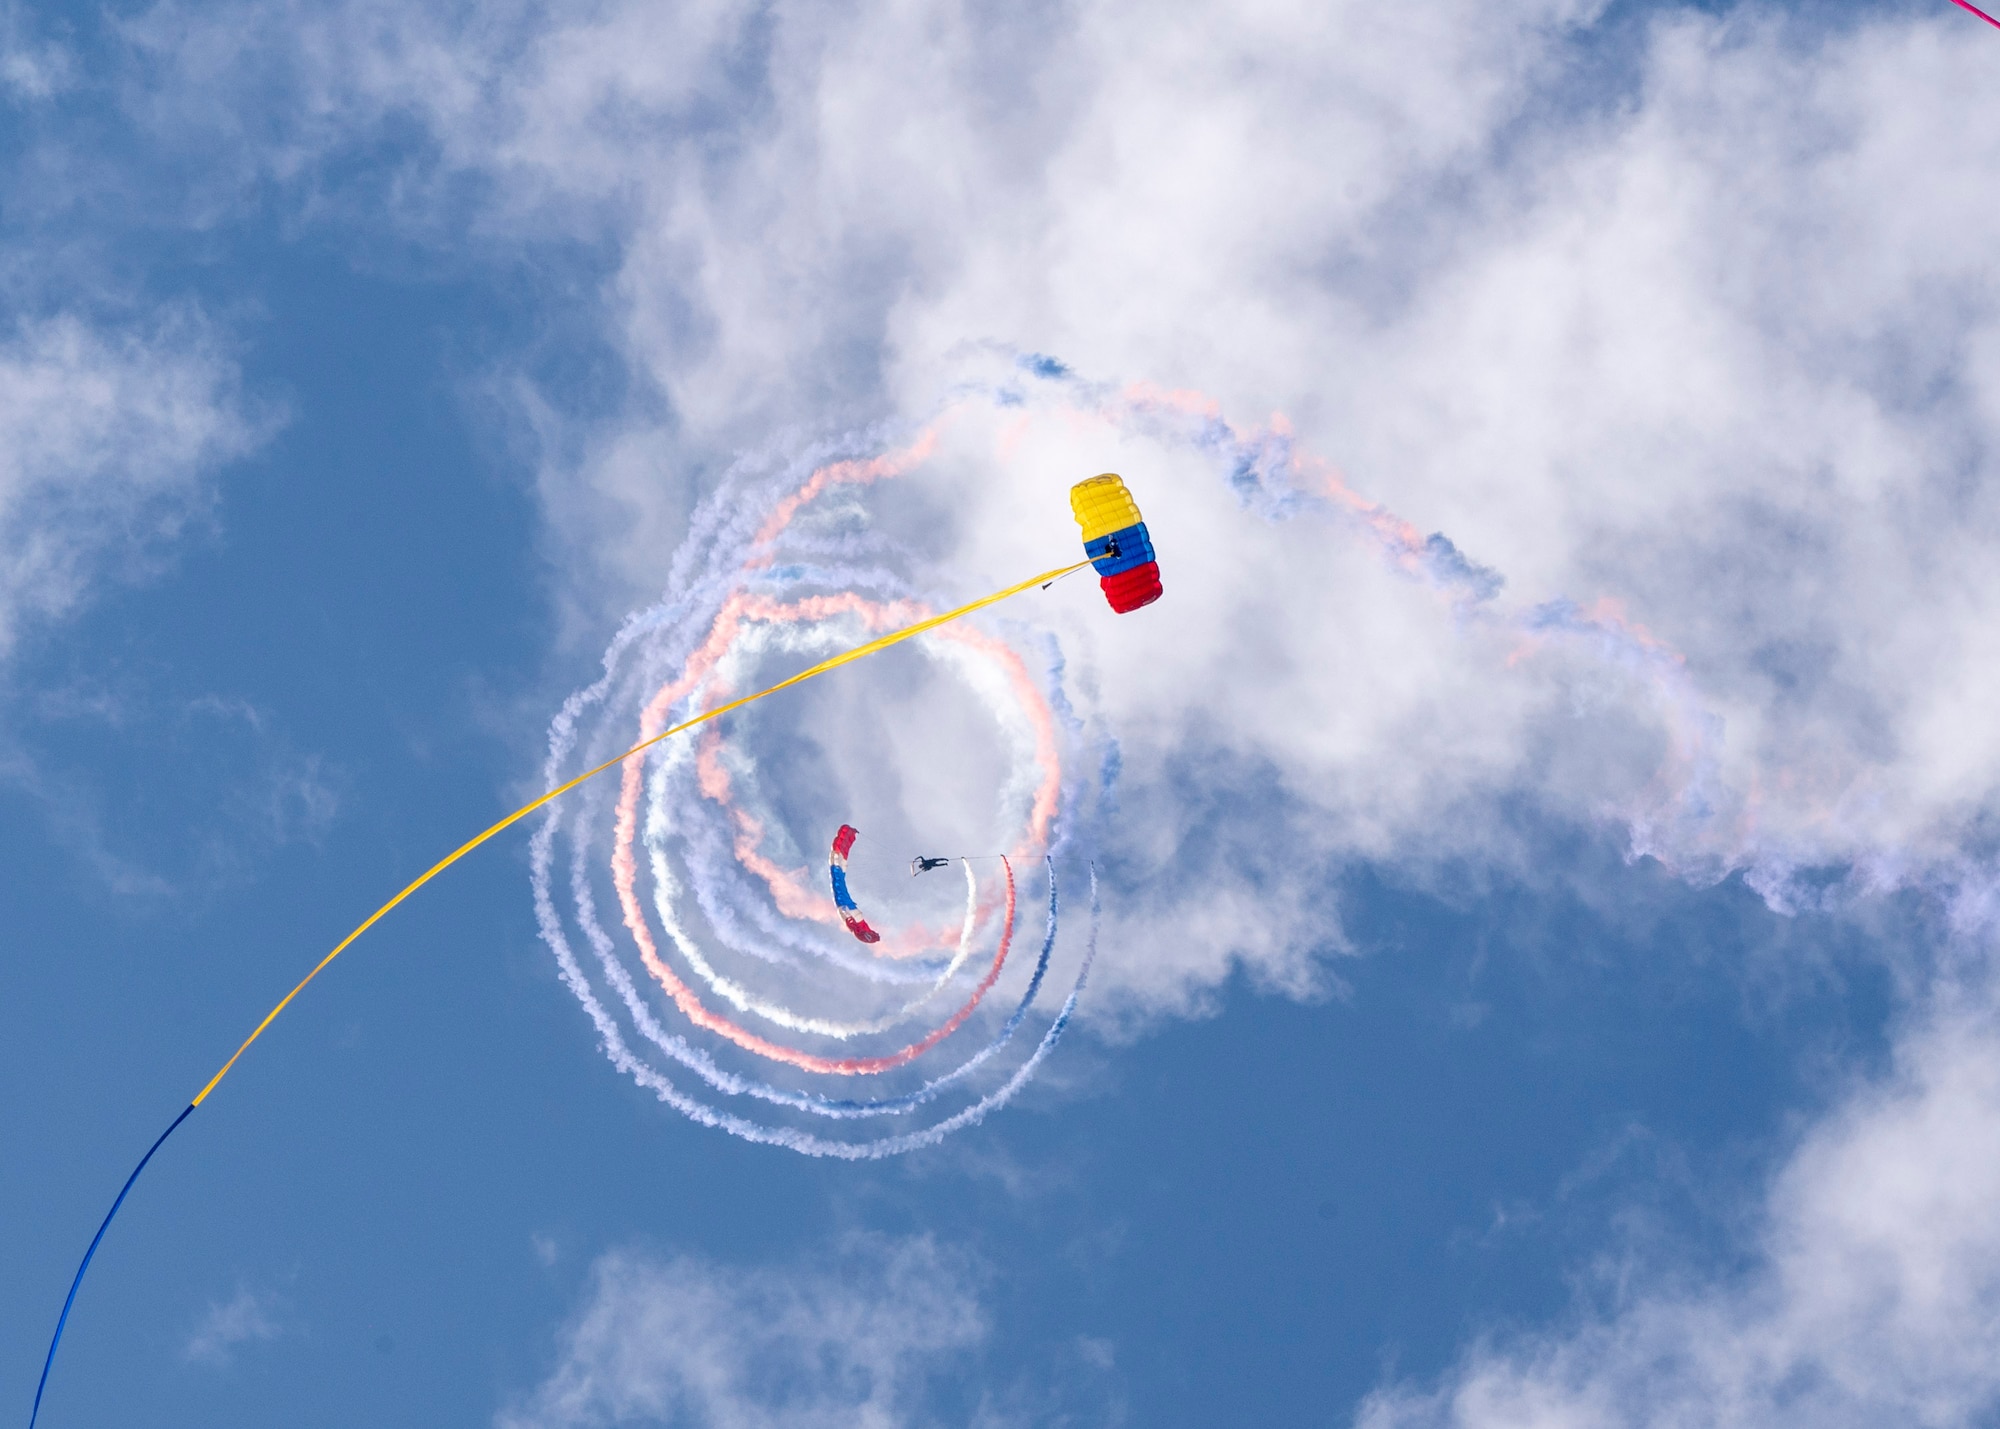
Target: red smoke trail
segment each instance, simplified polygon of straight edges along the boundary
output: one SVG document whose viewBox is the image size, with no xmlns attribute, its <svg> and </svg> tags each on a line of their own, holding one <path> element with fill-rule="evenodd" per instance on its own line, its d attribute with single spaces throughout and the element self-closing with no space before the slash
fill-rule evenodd
<svg viewBox="0 0 2000 1429">
<path fill-rule="evenodd" d="M 1995 27 L 2000 29 L 2000 21 L 1966 0 L 1952 0 L 1953 3 L 1984 20 Z"/>
<path fill-rule="evenodd" d="M 885 1056 L 860 1058 L 830 1058 L 812 1054 L 763 1038 L 707 1008 L 660 956 L 634 887 L 635 870 L 629 842 L 620 842 L 614 857 L 614 882 L 626 925 L 636 942 L 644 965 L 689 1021 L 753 1053 L 809 1072 L 839 1075 L 871 1075 L 909 1064 L 959 1028 L 973 1013 L 997 979 L 1010 951 L 1016 915 L 1016 887 L 1009 861 L 1002 859 L 1005 876 L 1005 914 L 999 945 L 987 973 L 968 999 L 952 1016 L 921 1039 Z"/>
</svg>

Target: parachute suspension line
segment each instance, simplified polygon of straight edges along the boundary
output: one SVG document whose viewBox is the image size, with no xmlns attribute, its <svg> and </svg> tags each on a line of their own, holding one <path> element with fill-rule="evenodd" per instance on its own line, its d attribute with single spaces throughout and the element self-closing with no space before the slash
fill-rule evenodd
<svg viewBox="0 0 2000 1429">
<path fill-rule="evenodd" d="M 568 791 L 673 736 L 784 690 L 1037 587 L 1047 585 L 1091 563 L 1087 560 L 1042 573 L 971 602 L 904 627 L 826 659 L 774 685 L 713 708 L 639 742 L 626 751 L 562 783 L 498 821 L 452 851 L 403 888 L 340 941 L 265 1017 L 145 1154 L 129 1176 L 82 1259 L 64 1303 L 36 1393 L 29 1429 L 33 1429 L 60 1340 L 82 1280 L 105 1234 L 143 1170 L 174 1130 L 214 1091 L 248 1049 L 303 990 L 344 951 L 398 905 L 468 853 Z"/>
</svg>

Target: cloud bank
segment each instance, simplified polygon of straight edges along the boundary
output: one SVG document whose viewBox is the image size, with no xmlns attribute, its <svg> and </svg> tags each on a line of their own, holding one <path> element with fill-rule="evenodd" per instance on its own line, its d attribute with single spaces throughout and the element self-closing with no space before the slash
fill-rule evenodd
<svg viewBox="0 0 2000 1429">
<path fill-rule="evenodd" d="M 133 30 L 161 81 L 147 113 L 170 133 L 270 137 L 241 156 L 297 178 L 319 213 L 380 221 L 382 190 L 346 187 L 310 165 L 413 122 L 425 141 L 399 149 L 386 212 L 408 232 L 596 275 L 592 313 L 626 380 L 607 408 L 546 384 L 519 389 L 541 446 L 545 510 L 575 579 L 649 585 L 692 491 L 667 468 L 856 414 L 928 414 L 977 340 L 1055 352 L 1084 375 L 1201 387 L 1242 428 L 1275 409 L 1362 492 L 1503 574 L 1516 600 L 1612 601 L 1675 652 L 1727 736 L 1717 753 L 1733 820 L 1655 851 L 1693 863 L 1844 861 L 1911 846 L 1939 855 L 1989 796 L 1995 746 L 1970 728 L 1991 603 L 1980 559 L 1995 519 L 1979 481 L 1996 421 L 1992 224 L 1976 179 L 1995 159 L 1983 67 L 1952 16 L 1811 21 L 1753 7 L 1722 19 L 1673 11 L 1602 34 L 1591 6 L 1447 7 L 1387 17 L 1367 6 L 1014 10 L 701 6 L 504 7 L 481 19 L 360 4 L 156 10 Z M 1169 526 L 1214 533 L 1227 558 L 1182 544 L 1175 661 L 1138 650 L 1104 682 L 1119 715 L 1163 730 L 1162 759 L 1204 727 L 1351 831 L 1333 843 L 1372 853 L 1438 838 L 1457 799 L 1560 785 L 1551 742 L 1589 746 L 1559 812 L 1614 803 L 1661 758 L 1614 679 L 1526 681 L 1467 652 L 1455 631 L 1327 532 L 1251 532 L 1199 471 L 1147 470 Z M 956 555 L 997 570 L 1018 494 L 965 473 Z M 1035 453 L 1068 470 L 1114 454 L 1083 434 Z M 1604 92 L 1598 47 L 1633 54 L 1629 86 Z M 1551 699 L 1599 716 L 1552 730 Z M 300 99 L 274 106 L 258 77 L 276 73 Z M 1340 789 L 1411 771 L 1364 802 Z"/>
<path fill-rule="evenodd" d="M 1575 1326 L 1475 1351 L 1445 1385 L 1387 1388 L 1361 1412 L 1371 1425 L 1961 1422 L 1992 1401 L 1989 1307 L 2000 1293 L 1970 1136 L 1994 1116 L 1987 997 L 1996 779 L 1994 542 L 2000 535 L 2000 214 L 1988 197 L 2000 130 L 1987 35 L 1955 10 L 1610 14 L 1592 5 L 925 7 L 526 5 L 432 12 L 361 4 L 159 7 L 129 29 L 146 79 L 135 99 L 161 133 L 223 153 L 216 185 L 275 175 L 327 224 L 379 225 L 550 285 L 619 373 L 589 394 L 530 369 L 505 375 L 539 479 L 552 551 L 585 624 L 634 602 L 725 454 L 864 417 L 922 421 L 995 349 L 1053 353 L 1083 376 L 1198 390 L 1238 432 L 1293 436 L 1368 498 L 1505 578 L 1487 625 L 1386 561 L 1354 526 L 1310 517 L 1274 522 L 1198 448 L 1082 422 L 1024 436 L 993 481 L 1009 432 L 974 427 L 926 478 L 940 562 L 1002 579 L 1063 524 L 1047 500 L 1071 473 L 1124 468 L 1161 539 L 1174 622 L 1073 639 L 1125 748 L 1130 948 L 1104 978 L 1142 1016 L 1196 1010 L 1235 968 L 1302 995 L 1343 940 L 1328 875 L 1359 858 L 1420 880 L 1456 864 L 1548 879 L 1510 813 L 1597 828 L 1701 881 L 1744 871 L 1777 908 L 1850 906 L 1892 888 L 1928 891 L 1955 928 L 1956 983 L 1915 988 L 1893 1078 L 1862 1086 L 1776 1170 L 1743 1279 L 1691 1285 L 1658 1266 Z M 688 1365 L 614 1376 L 587 1336 L 539 1413 L 607 1423 L 696 1392 Z M 358 184 L 320 162 L 395 136 L 395 162 Z M 1189 919 L 1191 875 L 1211 919 Z"/>
<path fill-rule="evenodd" d="M 2000 1225 L 1993 1213 L 2000 1171 L 2000 1049 L 1992 1038 L 1992 999 L 1954 997 L 1905 1040 L 1893 1076 L 1858 1093 L 1808 1135 L 1775 1181 L 1750 1250 L 1752 1269 L 1725 1284 L 1694 1284 L 1651 1266 L 1621 1295 L 1607 1272 L 1604 1300 L 1570 1328 L 1479 1345 L 1439 1386 L 1385 1388 L 1361 1408 L 1356 1429 L 1621 1429 L 1625 1426 L 1792 1426 L 1959 1425 L 1984 1422 L 2000 1399 Z"/>
</svg>

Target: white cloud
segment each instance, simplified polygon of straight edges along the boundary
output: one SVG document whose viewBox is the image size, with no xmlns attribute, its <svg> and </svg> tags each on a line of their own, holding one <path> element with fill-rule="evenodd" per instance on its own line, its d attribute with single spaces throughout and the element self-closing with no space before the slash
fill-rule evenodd
<svg viewBox="0 0 2000 1429">
<path fill-rule="evenodd" d="M 632 1252 L 609 1253 L 596 1263 L 584 1305 L 564 1335 L 558 1366 L 536 1391 L 497 1419 L 502 1429 L 584 1429 L 588 1426 L 690 1424 L 719 1429 L 795 1429 L 863 1425 L 876 1429 L 935 1422 L 924 1410 L 928 1377 L 980 1345 L 987 1331 L 968 1267 L 926 1238 L 903 1241 L 857 1239 L 822 1266 L 759 1270 L 730 1269 L 682 1257 L 662 1261 Z"/>
<path fill-rule="evenodd" d="M 36 36 L 31 20 L 18 0 L 0 0 L 0 90 L 19 103 L 46 100 L 73 84 L 75 65 L 69 51 L 59 44 Z"/>
<path fill-rule="evenodd" d="M 213 1302 L 184 1348 L 183 1354 L 188 1361 L 224 1369 L 232 1363 L 236 1350 L 248 1344 L 273 1340 L 283 1333 L 279 1321 L 280 1302 L 275 1294 L 255 1292 L 247 1287 L 239 1287 L 235 1295 L 227 1302 Z"/>
<path fill-rule="evenodd" d="M 1949 849 L 1963 821 L 1991 803 L 2000 753 L 1989 722 L 1972 718 L 1995 604 L 1985 555 L 2000 528 L 1989 373 L 1964 358 L 1989 346 L 2000 323 L 1999 219 L 1968 192 L 1969 176 L 2000 158 L 1992 124 L 1963 125 L 1994 102 L 1944 16 L 1818 36 L 1751 13 L 1729 21 L 1675 18 L 1655 26 L 1638 104 L 1538 145 L 1526 202 L 1483 202 L 1478 236 L 1379 347 L 1354 396 L 1390 416 L 1360 425 L 1366 469 L 1397 470 L 1407 505 L 1504 570 L 1521 593 L 1608 594 L 1689 658 L 1690 679 L 1727 728 L 1722 771 L 1738 807 L 1697 837 L 1730 859 L 1851 859 L 1885 848 Z"/>
<path fill-rule="evenodd" d="M 604 333 L 638 379 L 633 400 L 574 458 L 550 474 L 550 516 L 563 530 L 582 519 L 595 559 L 658 565 L 655 514 L 682 515 L 687 493 L 661 466 L 765 440 L 773 425 L 844 423 L 898 401 L 929 402 L 941 355 L 972 337 L 1054 347 L 1096 372 L 1224 381 L 1222 396 L 1288 399 L 1301 390 L 1302 329 L 1338 316 L 1345 303 L 1314 279 L 1354 228 L 1404 189 L 1474 165 L 1547 69 L 1560 28 L 1592 9 L 1578 0 L 1388 12 L 1367 5 L 825 6 L 729 4 L 483 7 L 476 21 L 367 0 L 337 5 L 159 6 L 128 29 L 165 79 L 139 99 L 148 127 L 277 175 L 304 175 L 316 212 L 380 220 L 379 192 L 330 193 L 310 159 L 414 121 L 424 135 L 385 182 L 393 213 L 418 233 L 497 246 L 511 264 L 520 244 L 601 244 L 610 273 L 598 294 Z"/>
<path fill-rule="evenodd" d="M 271 419 L 254 415 L 239 390 L 238 372 L 201 321 L 181 311 L 145 327 L 96 323 L 70 313 L 21 321 L 0 340 L 0 663 L 15 654 L 21 642 L 81 608 L 104 586 L 146 580 L 169 562 L 179 537 L 211 519 L 220 466 L 248 452 L 267 432 Z M 170 891 L 170 881 L 114 845 L 101 801 L 85 782 L 35 752 L 12 718 L 0 733 L 0 783 L 40 804 L 52 831 L 114 891 L 155 895 Z M 222 714 L 247 724 L 259 768 L 254 778 L 229 780 L 229 813 L 261 843 L 314 836 L 330 818 L 337 799 L 329 771 L 261 729 L 255 710 L 209 699 L 177 712 L 185 719 Z M 130 693 L 92 684 L 17 693 L 21 711 L 44 723 L 75 721 L 114 725 L 132 715 Z M 236 853 L 215 843 L 211 851 L 234 862 Z"/>
<path fill-rule="evenodd" d="M 1714 1429 L 1870 1429 L 1879 1425 L 1948 1426 L 1982 1422 L 2000 1406 L 2000 1186 L 2000 1048 L 1991 1036 L 1991 997 L 1946 996 L 1934 1016 L 1904 1040 L 1893 1076 L 1859 1090 L 1807 1136 L 1773 1183 L 1745 1274 L 1700 1285 L 1658 1268 L 1622 1267 L 1613 1305 L 1583 1313 L 1572 1327 L 1480 1344 L 1436 1387 L 1396 1386 L 1375 1394 L 1356 1417 L 1360 1429 L 1630 1429 L 1696 1425 Z"/>
<path fill-rule="evenodd" d="M 187 722 L 218 725 L 225 730 L 237 730 L 255 746 L 255 769 L 232 780 L 232 786 L 215 791 L 233 823 L 258 843 L 271 847 L 295 841 L 315 842 L 333 821 L 340 803 L 341 774 L 321 754 L 297 752 L 263 712 L 246 700 L 208 695 L 187 702 L 184 716 Z"/>
<path fill-rule="evenodd" d="M 236 393 L 236 373 L 200 332 L 184 323 L 141 334 L 100 328 L 72 315 L 25 322 L 0 342 L 0 655 L 10 649 L 30 623 L 74 610 L 99 579 L 133 579 L 152 571 L 175 536 L 209 509 L 216 465 L 245 452 L 258 436 Z"/>
<path fill-rule="evenodd" d="M 80 609 L 103 585 L 141 581 L 162 569 L 185 530 L 210 520 L 220 465 L 245 453 L 266 433 L 270 419 L 253 417 L 240 393 L 237 370 L 200 322 L 182 311 L 145 328 L 94 323 L 71 313 L 23 320 L 0 339 L 0 667 L 27 638 Z M 40 804 L 53 832 L 115 892 L 157 894 L 170 890 L 168 880 L 113 846 L 99 798 L 74 776 L 37 754 L 11 718 L 0 732 L 0 783 Z M 335 797 L 326 772 L 312 756 L 297 756 L 258 729 L 253 710 L 249 720 L 262 766 L 256 790 L 240 779 L 228 793 L 240 821 L 253 825 L 259 841 L 314 835 L 330 817 Z M 128 693 L 91 685 L 14 692 L 33 719 L 115 724 L 130 715 Z M 217 714 L 198 702 L 183 715 Z"/>
</svg>

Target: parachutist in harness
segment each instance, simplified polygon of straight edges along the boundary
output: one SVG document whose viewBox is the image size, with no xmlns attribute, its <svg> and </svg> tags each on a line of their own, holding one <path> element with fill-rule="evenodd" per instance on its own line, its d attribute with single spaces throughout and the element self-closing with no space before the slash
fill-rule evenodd
<svg viewBox="0 0 2000 1429">
<path fill-rule="evenodd" d="M 912 859 L 911 872 L 913 877 L 918 875 L 949 864 L 951 860 L 947 857 L 932 857 L 918 856 Z"/>
</svg>

